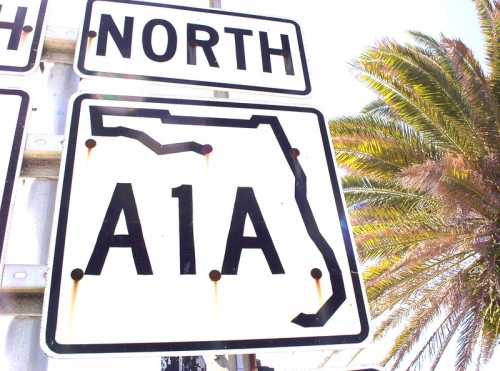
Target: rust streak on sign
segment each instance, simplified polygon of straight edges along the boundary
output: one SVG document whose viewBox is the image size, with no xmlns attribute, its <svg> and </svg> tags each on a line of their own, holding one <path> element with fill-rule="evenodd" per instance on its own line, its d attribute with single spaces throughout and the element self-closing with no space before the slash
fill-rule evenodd
<svg viewBox="0 0 500 371">
<path fill-rule="evenodd" d="M 218 283 L 216 282 L 213 283 L 214 289 L 214 303 L 217 307 L 218 303 Z"/>
<path fill-rule="evenodd" d="M 72 328 L 77 297 L 79 285 L 80 280 L 83 278 L 84 274 L 83 270 L 82 270 L 78 268 L 74 269 L 71 273 L 71 279 L 73 280 L 73 284 L 71 293 L 70 314 L 70 325 Z"/>
<path fill-rule="evenodd" d="M 95 37 L 97 36 L 97 32 L 95 31 L 90 31 L 88 32 L 87 43 L 87 48 L 90 48 L 92 46 L 92 42 Z"/>
<path fill-rule="evenodd" d="M 72 270 L 70 276 L 73 281 L 72 285 L 69 318 L 69 333 L 71 337 L 73 333 L 74 318 L 75 314 L 75 310 L 80 280 L 84 277 L 84 273 L 82 269 L 78 268 Z"/>
<path fill-rule="evenodd" d="M 29 35 L 33 30 L 33 27 L 29 25 L 25 25 L 22 29 L 21 37 L 20 40 L 20 44 L 23 45 L 24 45 Z"/>
<path fill-rule="evenodd" d="M 74 311 L 74 307 L 75 307 L 78 290 L 79 285 L 78 281 L 74 281 L 73 284 L 71 298 L 71 320 L 73 319 Z"/>
<path fill-rule="evenodd" d="M 203 155 L 205 156 L 206 164 L 207 168 L 209 166 L 210 154 L 212 153 L 213 149 L 213 148 L 210 144 L 206 144 L 202 146 L 202 150 L 201 150 Z"/>
<path fill-rule="evenodd" d="M 214 292 L 214 303 L 217 307 L 218 303 L 219 296 L 218 293 L 218 282 L 221 278 L 221 273 L 217 270 L 212 270 L 211 272 L 210 270 L 209 277 L 212 282 L 213 282 Z"/>
<path fill-rule="evenodd" d="M 321 284 L 320 279 L 315 279 L 316 290 L 317 292 L 318 297 L 320 304 L 323 304 L 323 298 Z"/>
<path fill-rule="evenodd" d="M 73 333 L 73 328 L 75 312 L 75 309 L 77 297 L 79 285 L 79 281 L 73 281 L 73 284 L 71 294 L 70 314 L 69 321 L 69 333 L 71 337 Z"/>
<path fill-rule="evenodd" d="M 323 300 L 322 290 L 321 283 L 322 271 L 318 268 L 313 268 L 310 273 L 315 282 L 316 289 L 319 301 L 320 301 L 320 305 L 322 305 L 324 301 Z"/>
</svg>

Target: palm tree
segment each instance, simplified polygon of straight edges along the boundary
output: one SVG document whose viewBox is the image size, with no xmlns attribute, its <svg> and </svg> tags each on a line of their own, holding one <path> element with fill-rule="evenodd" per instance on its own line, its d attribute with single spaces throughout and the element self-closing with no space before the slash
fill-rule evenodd
<svg viewBox="0 0 500 371">
<path fill-rule="evenodd" d="M 474 0 L 486 44 L 487 72 L 483 71 L 470 49 L 459 40 L 443 37 L 438 41 L 422 33 L 412 32 L 414 43 L 404 45 L 387 39 L 362 54 L 354 65 L 360 77 L 377 95 L 378 99 L 364 109 L 359 116 L 335 119 L 330 123 L 338 164 L 350 172 L 343 183 L 360 257 L 366 264 L 365 280 L 372 314 L 378 324 L 374 336 L 377 340 L 392 330 L 399 331 L 396 341 L 383 363 L 395 369 L 408 362 L 408 369 L 434 369 L 454 335 L 458 341 L 455 370 L 465 370 L 473 364 L 482 365 L 491 358 L 500 334 L 500 51 L 500 0 Z"/>
</svg>

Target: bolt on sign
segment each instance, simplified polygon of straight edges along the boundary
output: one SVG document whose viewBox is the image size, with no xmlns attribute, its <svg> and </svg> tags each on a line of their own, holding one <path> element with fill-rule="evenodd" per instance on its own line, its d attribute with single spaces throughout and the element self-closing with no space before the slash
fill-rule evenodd
<svg viewBox="0 0 500 371">
<path fill-rule="evenodd" d="M 0 89 L 0 103 L 2 119 L 0 123 L 0 264 L 1 262 L 2 252 L 6 242 L 6 236 L 9 212 L 13 201 L 14 187 L 21 164 L 22 155 L 21 151 L 24 141 L 25 124 L 29 105 L 29 97 L 27 93 L 20 90 Z"/>
<path fill-rule="evenodd" d="M 368 336 L 367 312 L 345 209 L 338 183 L 326 123 L 318 111 L 308 108 L 227 102 L 87 94 L 77 95 L 72 103 L 55 218 L 57 222 L 53 237 L 51 277 L 44 310 L 44 348 L 52 356 L 85 354 L 158 352 L 173 355 L 211 351 L 244 350 L 273 347 L 322 346 L 362 343 Z"/>
<path fill-rule="evenodd" d="M 310 84 L 300 28 L 297 23 L 284 19 L 236 13 L 211 9 L 203 9 L 149 2 L 124 0 L 88 0 L 75 61 L 75 70 L 83 77 L 113 77 L 214 87 L 243 89 L 257 91 L 304 95 L 310 93 Z"/>
<path fill-rule="evenodd" d="M 0 0 L 0 73 L 24 73 L 32 71 L 37 65 L 42 51 L 42 47 L 45 15 L 47 6 L 47 0 Z"/>
</svg>

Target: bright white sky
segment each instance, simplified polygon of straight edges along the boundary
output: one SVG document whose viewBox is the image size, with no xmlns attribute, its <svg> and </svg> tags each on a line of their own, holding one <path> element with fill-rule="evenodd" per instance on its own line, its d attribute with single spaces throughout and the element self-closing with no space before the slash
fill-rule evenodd
<svg viewBox="0 0 500 371">
<path fill-rule="evenodd" d="M 354 59 L 368 46 L 385 37 L 407 41 L 406 30 L 419 30 L 438 38 L 441 32 L 450 37 L 460 37 L 483 61 L 482 42 L 479 27 L 471 0 L 361 0 L 355 1 L 323 0 L 319 1 L 281 0 L 222 0 L 223 8 L 228 10 L 289 18 L 298 21 L 302 28 L 313 92 L 310 98 L 291 98 L 266 95 L 255 98 L 249 93 L 231 93 L 232 98 L 250 100 L 284 102 L 290 104 L 307 105 L 319 108 L 327 118 L 358 113 L 361 108 L 373 98 L 372 94 L 356 80 L 355 76 L 348 63 Z M 86 369 L 103 370 L 159 370 L 159 363 L 153 360 L 143 361 L 137 361 L 94 363 L 64 361 L 66 362 L 50 362 L 50 370 L 82 370 Z M 50 0 L 49 24 L 77 28 L 82 17 L 82 0 Z M 278 356 L 258 356 L 267 360 L 266 365 L 276 367 L 277 370 L 315 368 L 328 353 L 315 353 L 301 354 L 297 353 Z M 164 1 L 155 1 L 203 7 L 208 6 L 208 0 Z M 365 361 L 374 360 L 376 356 L 386 351 L 389 343 L 372 348 Z M 440 370 L 451 370 L 453 359 L 448 354 Z M 335 361 L 328 364 L 334 367 Z"/>
</svg>

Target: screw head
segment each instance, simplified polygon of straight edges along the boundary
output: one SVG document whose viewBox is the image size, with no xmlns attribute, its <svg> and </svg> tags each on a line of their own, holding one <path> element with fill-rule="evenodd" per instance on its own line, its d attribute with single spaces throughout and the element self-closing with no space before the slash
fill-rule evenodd
<svg viewBox="0 0 500 371">
<path fill-rule="evenodd" d="M 321 279 L 322 275 L 322 271 L 318 268 L 313 268 L 310 273 L 313 278 L 317 280 Z"/>
<path fill-rule="evenodd" d="M 291 154 L 292 158 L 297 159 L 300 154 L 300 153 L 299 149 L 295 148 L 291 148 L 290 151 L 290 156 Z"/>
<path fill-rule="evenodd" d="M 77 282 L 81 280 L 83 278 L 84 274 L 83 270 L 79 268 L 75 268 L 77 269 L 72 270 L 71 274 L 71 278 L 75 281 Z"/>
<path fill-rule="evenodd" d="M 214 282 L 216 282 L 220 280 L 221 278 L 221 273 L 217 270 L 211 270 L 209 274 L 209 278 Z"/>
<path fill-rule="evenodd" d="M 204 146 L 203 144 L 201 151 L 203 155 L 207 155 L 209 154 L 213 151 L 213 147 L 209 144 L 205 144 Z"/>
<path fill-rule="evenodd" d="M 96 145 L 97 144 L 95 140 L 93 139 L 89 139 L 85 141 L 85 145 L 89 150 L 94 148 Z"/>
</svg>

